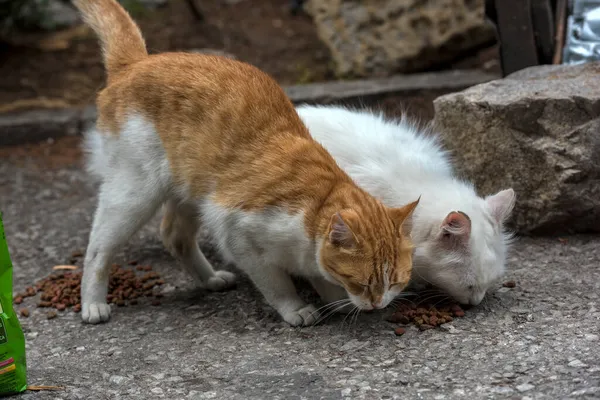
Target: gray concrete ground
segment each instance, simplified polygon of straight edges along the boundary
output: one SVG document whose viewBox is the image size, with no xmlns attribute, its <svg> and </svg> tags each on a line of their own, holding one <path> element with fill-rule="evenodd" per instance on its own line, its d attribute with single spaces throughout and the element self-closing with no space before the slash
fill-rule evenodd
<svg viewBox="0 0 600 400">
<path fill-rule="evenodd" d="M 31 298 L 22 305 L 33 311 L 31 317 L 21 320 L 27 337 L 29 384 L 66 386 L 64 391 L 28 393 L 20 397 L 31 399 L 339 399 L 344 398 L 385 399 L 455 399 L 504 398 L 517 399 L 600 398 L 600 237 L 532 238 L 519 239 L 510 256 L 507 278 L 519 282 L 515 289 L 502 288 L 445 330 L 419 331 L 411 327 L 403 338 L 393 335 L 393 325 L 383 320 L 384 313 L 363 314 L 351 326 L 338 316 L 316 327 L 297 329 L 284 325 L 262 300 L 247 279 L 241 281 L 236 290 L 224 293 L 208 293 L 195 289 L 160 246 L 156 219 L 128 244 L 116 261 L 134 259 L 150 264 L 166 278 L 170 289 L 159 307 L 146 304 L 116 309 L 110 323 L 95 326 L 81 325 L 78 315 L 68 311 L 49 321 Z M 93 185 L 87 183 L 76 153 L 67 147 L 78 139 L 68 139 L 54 145 L 0 149 L 0 203 L 15 269 L 15 285 L 17 291 L 50 273 L 51 266 L 66 262 L 73 250 L 85 248 L 95 200 Z M 207 240 L 202 247 L 216 260 Z"/>
</svg>

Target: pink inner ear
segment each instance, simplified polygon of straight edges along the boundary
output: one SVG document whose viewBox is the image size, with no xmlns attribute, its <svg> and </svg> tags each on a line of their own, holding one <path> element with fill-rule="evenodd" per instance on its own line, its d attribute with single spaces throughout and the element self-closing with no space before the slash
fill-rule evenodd
<svg viewBox="0 0 600 400">
<path fill-rule="evenodd" d="M 342 218 L 340 214 L 336 213 L 332 218 L 331 225 L 331 229 L 329 235 L 329 239 L 332 244 L 339 246 L 348 248 L 354 246 L 355 242 L 353 233 L 350 228 Z"/>
<path fill-rule="evenodd" d="M 450 212 L 443 221 L 442 225 L 442 229 L 444 232 L 446 234 L 468 238 L 470 234 L 471 230 L 471 222 L 468 216 L 461 212 Z"/>
<path fill-rule="evenodd" d="M 503 190 L 491 196 L 486 197 L 486 202 L 494 219 L 500 224 L 504 223 L 507 218 L 509 217 L 514 206 L 515 205 L 516 197 L 514 190 L 512 188 L 510 189 Z"/>
</svg>

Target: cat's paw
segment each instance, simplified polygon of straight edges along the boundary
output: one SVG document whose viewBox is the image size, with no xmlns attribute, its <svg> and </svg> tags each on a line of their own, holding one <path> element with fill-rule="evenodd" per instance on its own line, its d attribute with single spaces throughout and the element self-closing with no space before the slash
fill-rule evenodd
<svg viewBox="0 0 600 400">
<path fill-rule="evenodd" d="M 312 304 L 310 304 L 298 310 L 285 313 L 283 317 L 286 322 L 292 326 L 307 326 L 315 324 L 319 318 L 320 314 Z"/>
<path fill-rule="evenodd" d="M 235 285 L 236 281 L 236 277 L 233 273 L 226 271 L 220 270 L 215 272 L 215 276 L 211 277 L 204 284 L 205 288 L 211 291 L 221 291 L 226 290 L 231 288 Z"/>
<path fill-rule="evenodd" d="M 109 305 L 105 303 L 93 303 L 89 304 L 82 304 L 82 318 L 83 322 L 92 324 L 96 324 L 110 320 L 111 309 Z"/>
</svg>

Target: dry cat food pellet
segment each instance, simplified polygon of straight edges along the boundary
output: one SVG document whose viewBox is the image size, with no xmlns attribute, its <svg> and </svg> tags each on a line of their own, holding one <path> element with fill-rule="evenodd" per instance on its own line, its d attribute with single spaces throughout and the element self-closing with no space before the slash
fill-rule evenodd
<svg viewBox="0 0 600 400">
<path fill-rule="evenodd" d="M 56 311 L 49 311 L 47 314 L 47 318 L 48 320 L 53 319 L 57 316 L 57 315 Z"/>
<path fill-rule="evenodd" d="M 394 313 L 387 318 L 387 321 L 403 325 L 414 324 L 421 330 L 429 330 L 445 323 L 451 322 L 456 317 L 464 317 L 466 312 L 457 304 L 445 304 L 438 306 L 423 304 L 416 305 L 412 303 L 409 304 L 401 304 Z"/>
<path fill-rule="evenodd" d="M 58 266 L 54 266 L 52 269 L 56 271 L 65 270 L 75 270 L 79 269 L 79 267 L 74 265 L 56 265 Z"/>
<path fill-rule="evenodd" d="M 504 287 L 511 288 L 515 288 L 516 286 L 516 282 L 513 280 L 505 282 L 503 284 Z"/>
<path fill-rule="evenodd" d="M 78 258 L 83 256 L 84 255 L 82 251 L 78 250 L 76 250 L 72 252 L 71 257 L 74 258 Z"/>
<path fill-rule="evenodd" d="M 80 294 L 82 271 L 59 271 L 39 281 L 33 286 L 26 288 L 25 292 L 17 294 L 14 299 L 16 304 L 21 304 L 26 297 L 32 297 L 40 294 L 37 306 L 41 308 L 53 308 L 59 311 L 63 311 L 71 307 L 74 312 L 81 312 Z M 152 305 L 160 305 L 158 298 L 162 297 L 162 294 L 154 292 L 154 288 L 166 283 L 150 266 L 137 266 L 136 270 L 146 273 L 138 274 L 132 269 L 124 269 L 116 264 L 112 264 L 109 283 L 109 292 L 107 296 L 107 302 L 122 306 L 138 304 L 138 298 L 145 297 L 153 297 Z M 47 314 L 49 319 L 56 317 L 56 312 L 51 311 Z"/>
<path fill-rule="evenodd" d="M 20 310 L 20 315 L 25 318 L 29 317 L 30 313 L 28 309 L 26 308 L 24 308 Z"/>
<path fill-rule="evenodd" d="M 397 336 L 399 336 L 403 335 L 406 331 L 404 328 L 400 327 L 399 327 L 394 330 L 394 331 Z"/>
</svg>

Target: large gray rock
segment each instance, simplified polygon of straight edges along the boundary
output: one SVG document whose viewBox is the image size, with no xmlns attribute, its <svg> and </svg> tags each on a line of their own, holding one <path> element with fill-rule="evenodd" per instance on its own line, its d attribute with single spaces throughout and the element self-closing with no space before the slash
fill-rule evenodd
<svg viewBox="0 0 600 400">
<path fill-rule="evenodd" d="M 435 120 L 455 158 L 458 170 L 475 183 L 481 193 L 492 193 L 502 188 L 513 187 L 517 193 L 517 205 L 514 216 L 515 227 L 522 233 L 541 233 L 600 232 L 600 63 L 575 66 L 549 66 L 533 67 L 510 75 L 506 78 L 475 86 L 465 91 L 440 97 L 434 103 L 436 116 Z"/>
<path fill-rule="evenodd" d="M 337 74 L 343 76 L 386 76 L 399 72 L 414 72 L 453 58 L 459 53 L 490 40 L 494 35 L 492 26 L 485 23 L 484 0 L 320 0 L 310 0 L 304 5 L 307 12 L 312 15 L 319 37 L 329 48 L 334 60 Z"/>
</svg>

